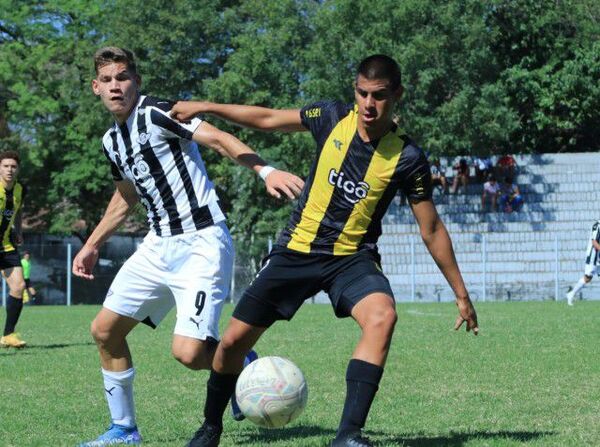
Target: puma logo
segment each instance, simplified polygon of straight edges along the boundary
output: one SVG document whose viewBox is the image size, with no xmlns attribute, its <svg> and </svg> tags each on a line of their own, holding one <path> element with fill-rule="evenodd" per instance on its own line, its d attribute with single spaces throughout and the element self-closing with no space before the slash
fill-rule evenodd
<svg viewBox="0 0 600 447">
<path fill-rule="evenodd" d="M 199 325 L 202 320 L 201 319 L 197 321 L 195 320 L 191 317 L 189 318 L 191 322 L 192 322 L 196 325 L 198 330 L 199 330 Z"/>
</svg>

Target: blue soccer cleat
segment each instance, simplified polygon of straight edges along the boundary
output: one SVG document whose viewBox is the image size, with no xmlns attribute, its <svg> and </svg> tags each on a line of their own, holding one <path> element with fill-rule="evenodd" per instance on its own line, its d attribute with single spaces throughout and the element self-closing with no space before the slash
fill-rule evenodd
<svg viewBox="0 0 600 447">
<path fill-rule="evenodd" d="M 233 419 L 237 421 L 241 421 L 245 419 L 245 417 L 238 405 L 234 392 L 231 398 L 231 407 L 232 415 Z M 258 359 L 258 354 L 254 350 L 250 350 L 246 356 L 244 360 L 244 368 L 254 361 Z"/>
<path fill-rule="evenodd" d="M 96 439 L 92 441 L 81 443 L 78 447 L 100 447 L 118 445 L 141 445 L 142 439 L 136 426 L 132 427 L 128 427 L 115 424 L 111 424 L 107 431 Z"/>
</svg>

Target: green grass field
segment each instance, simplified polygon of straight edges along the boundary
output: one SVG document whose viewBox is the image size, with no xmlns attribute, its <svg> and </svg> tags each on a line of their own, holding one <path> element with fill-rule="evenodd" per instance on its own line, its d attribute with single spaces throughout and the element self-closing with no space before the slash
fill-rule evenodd
<svg viewBox="0 0 600 447">
<path fill-rule="evenodd" d="M 481 332 L 479 337 L 451 331 L 456 311 L 452 304 L 404 304 L 397 306 L 400 317 L 384 377 L 367 424 L 367 434 L 380 446 L 600 446 L 600 303 L 583 302 L 570 309 L 563 303 L 478 303 Z M 97 354 L 87 328 L 99 307 L 26 307 L 19 327 L 30 346 L 24 350 L 0 350 L 0 446 L 70 446 L 95 437 L 109 424 Z M 248 422 L 236 423 L 227 416 L 221 446 L 325 446 L 334 434 L 343 402 L 345 367 L 359 332 L 351 320 L 336 320 L 327 305 L 305 305 L 291 323 L 277 323 L 256 347 L 261 355 L 279 355 L 291 358 L 303 369 L 309 385 L 309 403 L 303 415 L 287 427 L 276 430 L 259 429 Z M 207 372 L 190 372 L 170 357 L 170 340 L 174 316 L 173 312 L 156 331 L 140 326 L 129 338 L 137 369 L 136 388 L 138 423 L 147 446 L 184 446 L 199 424 Z M 223 314 L 228 317 L 233 309 L 227 306 Z"/>
</svg>

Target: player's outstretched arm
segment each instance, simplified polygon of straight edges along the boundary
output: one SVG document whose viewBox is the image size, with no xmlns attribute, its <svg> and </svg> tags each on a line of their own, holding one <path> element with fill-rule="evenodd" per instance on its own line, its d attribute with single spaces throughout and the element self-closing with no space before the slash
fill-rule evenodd
<svg viewBox="0 0 600 447">
<path fill-rule="evenodd" d="M 264 131 L 280 131 L 285 132 L 304 131 L 308 130 L 301 124 L 300 109 L 272 109 L 263 107 L 255 106 L 216 103 L 200 101 L 180 101 L 175 104 L 170 113 L 173 118 L 182 121 L 187 121 L 200 114 L 209 114 L 234 123 L 238 125 Z"/>
<path fill-rule="evenodd" d="M 476 336 L 479 331 L 476 312 L 470 299 L 457 263 L 450 237 L 432 201 L 427 200 L 416 202 L 411 202 L 411 207 L 417 221 L 422 238 L 432 257 L 445 277 L 456 296 L 456 302 L 459 312 L 454 328 L 458 330 L 466 321 L 466 331 L 472 331 Z"/>
<path fill-rule="evenodd" d="M 252 170 L 258 174 L 264 179 L 268 193 L 274 197 L 281 198 L 282 194 L 290 199 L 298 197 L 304 185 L 304 181 L 295 175 L 287 172 L 275 169 L 270 166 L 257 154 L 253 150 L 231 134 L 222 131 L 204 121 L 197 128 L 193 135 L 193 139 L 198 143 L 214 150 L 221 155 L 229 158 L 241 165 Z"/>
<path fill-rule="evenodd" d="M 98 258 L 99 248 L 117 229 L 124 221 L 137 202 L 138 198 L 135 188 L 131 182 L 127 181 L 115 181 L 116 189 L 107 207 L 103 217 L 86 242 L 74 258 L 72 268 L 72 273 L 76 276 L 93 281 L 94 277 L 92 272 Z"/>
</svg>

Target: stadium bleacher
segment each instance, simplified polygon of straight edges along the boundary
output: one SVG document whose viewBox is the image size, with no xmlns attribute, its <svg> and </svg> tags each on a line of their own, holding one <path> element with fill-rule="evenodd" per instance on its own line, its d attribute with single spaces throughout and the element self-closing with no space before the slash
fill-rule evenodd
<svg viewBox="0 0 600 447">
<path fill-rule="evenodd" d="M 481 213 L 481 184 L 470 184 L 466 192 L 453 195 L 434 193 L 434 201 L 451 235 L 459 264 L 469 290 L 475 300 L 532 300 L 563 299 L 568 287 L 583 275 L 585 249 L 591 226 L 599 217 L 597 188 L 600 180 L 600 155 L 593 153 L 570 154 L 515 155 L 518 166 L 515 182 L 521 190 L 525 203 L 520 212 L 508 214 L 501 212 Z M 390 208 L 384 220 L 383 234 L 379 243 L 385 272 L 389 278 L 398 301 L 444 301 L 453 299 L 453 294 L 423 244 L 409 207 L 400 205 L 398 199 Z M 600 280 L 596 280 L 583 289 L 578 298 L 591 299 L 600 298 Z M 453 160 L 444 160 L 447 166 L 452 166 Z M 411 243 L 415 252 L 411 256 Z"/>
</svg>

